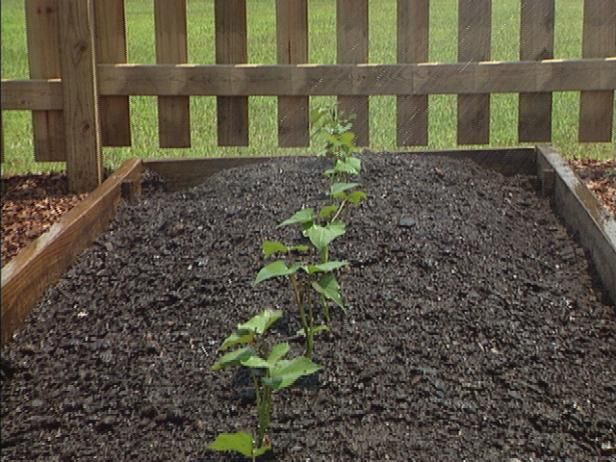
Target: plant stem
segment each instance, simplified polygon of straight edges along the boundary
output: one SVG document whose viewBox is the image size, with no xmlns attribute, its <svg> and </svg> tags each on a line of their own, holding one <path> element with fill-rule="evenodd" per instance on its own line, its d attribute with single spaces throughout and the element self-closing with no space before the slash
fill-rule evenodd
<svg viewBox="0 0 616 462">
<path fill-rule="evenodd" d="M 330 222 L 331 223 L 335 222 L 338 219 L 344 208 L 347 203 L 347 202 L 345 199 L 341 204 L 339 208 Z"/>
<path fill-rule="evenodd" d="M 294 296 L 295 302 L 298 308 L 300 317 L 300 321 L 304 330 L 306 341 L 306 355 L 310 360 L 312 357 L 313 343 L 311 337 L 311 327 L 308 323 L 305 310 L 304 303 L 302 296 L 301 289 L 296 277 L 293 273 L 289 278 Z"/>
</svg>

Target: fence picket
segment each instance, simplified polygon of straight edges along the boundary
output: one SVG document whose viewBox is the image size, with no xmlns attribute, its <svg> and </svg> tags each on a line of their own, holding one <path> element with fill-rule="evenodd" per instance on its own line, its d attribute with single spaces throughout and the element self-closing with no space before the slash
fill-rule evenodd
<svg viewBox="0 0 616 462">
<path fill-rule="evenodd" d="M 94 5 L 96 61 L 101 64 L 127 63 L 127 53 L 125 23 L 125 11 L 124 0 L 95 0 Z M 108 96 L 99 98 L 99 113 L 101 132 L 101 143 L 105 146 L 131 146 L 131 133 L 129 103 L 129 98 L 122 96 Z"/>
<path fill-rule="evenodd" d="M 58 0 L 26 0 L 25 5 L 29 67 L 31 79 L 59 78 L 61 74 L 58 14 Z M 63 112 L 58 110 L 50 111 L 32 111 L 32 122 L 34 153 L 35 160 L 41 162 L 66 160 L 66 150 L 64 120 Z"/>
<path fill-rule="evenodd" d="M 62 73 L 66 146 L 66 166 L 69 188 L 73 192 L 90 192 L 100 184 L 102 172 L 99 123 L 97 107 L 97 91 L 95 75 L 93 21 L 93 9 L 92 0 L 62 0 L 59 4 L 60 41 L 62 45 L 61 62 Z"/>
<path fill-rule="evenodd" d="M 276 4 L 277 32 L 277 55 L 279 64 L 296 64 L 308 62 L 308 9 L 307 0 L 277 0 Z M 280 147 L 292 147 L 309 146 L 310 141 L 309 122 L 309 98 L 302 96 L 296 97 L 278 97 L 278 142 Z"/>
<path fill-rule="evenodd" d="M 521 7 L 520 45 L 520 60 L 537 61 L 554 58 L 554 39 L 555 5 L 554 0 L 523 0 Z M 552 93 L 521 93 L 519 97 L 518 137 L 520 142 L 529 142 L 536 141 L 545 142 L 551 140 L 551 133 Z"/>
<path fill-rule="evenodd" d="M 491 34 L 491 0 L 459 0 L 458 7 L 458 62 L 485 61 L 490 60 Z M 490 100 L 490 94 L 458 95 L 457 134 L 458 144 L 489 144 Z"/>
<path fill-rule="evenodd" d="M 337 47 L 337 63 L 345 64 L 368 63 L 369 30 L 368 19 L 368 13 L 369 9 L 368 0 L 337 0 L 336 21 Z M 348 117 L 354 115 L 354 130 L 357 135 L 356 142 L 357 146 L 369 146 L 369 98 L 365 96 L 338 96 L 338 107 L 341 112 Z"/>
<path fill-rule="evenodd" d="M 215 10 L 216 64 L 238 64 L 247 62 L 247 35 L 246 0 L 215 0 Z M 217 110 L 218 142 L 219 146 L 249 146 L 248 96 L 223 96 L 217 98 Z"/>
<path fill-rule="evenodd" d="M 398 0 L 397 7 L 397 53 L 398 63 L 415 63 L 428 61 L 429 35 L 429 0 Z M 428 95 L 418 96 L 397 96 L 397 146 L 403 146 L 428 145 Z"/>
<path fill-rule="evenodd" d="M 609 56 L 616 56 L 616 0 L 585 0 L 584 5 L 583 40 L 583 58 L 599 58 Z M 579 142 L 608 142 L 612 140 L 612 129 L 614 109 L 614 91 L 582 92 L 580 98 Z"/>
<path fill-rule="evenodd" d="M 159 64 L 179 64 L 187 62 L 187 31 L 186 0 L 155 0 L 154 6 L 155 18 L 156 57 Z M 189 97 L 180 97 L 158 96 L 158 103 L 159 143 L 161 148 L 182 147 L 190 147 L 191 142 L 190 135 L 190 104 Z"/>
</svg>

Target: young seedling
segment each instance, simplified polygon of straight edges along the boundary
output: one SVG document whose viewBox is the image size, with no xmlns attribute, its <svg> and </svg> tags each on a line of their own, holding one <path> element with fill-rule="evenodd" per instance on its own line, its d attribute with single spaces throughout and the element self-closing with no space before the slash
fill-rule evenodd
<svg viewBox="0 0 616 462">
<path fill-rule="evenodd" d="M 298 378 L 318 372 L 321 368 L 305 356 L 301 356 L 285 360 L 290 348 L 288 343 L 279 343 L 269 348 L 263 338 L 266 331 L 283 315 L 280 310 L 265 310 L 237 327 L 236 331 L 224 340 L 220 350 L 225 351 L 233 347 L 237 348 L 223 355 L 213 366 L 212 370 L 221 370 L 230 367 L 243 367 L 249 370 L 256 397 L 257 419 L 257 428 L 255 434 L 240 431 L 233 433 L 222 433 L 208 447 L 213 450 L 224 452 L 230 451 L 238 453 L 253 460 L 271 449 L 271 442 L 267 433 L 269 428 L 273 406 L 273 394 L 292 385 Z"/>
<path fill-rule="evenodd" d="M 344 261 L 329 261 L 322 263 L 315 263 L 296 261 L 288 263 L 280 258 L 264 266 L 258 273 L 254 282 L 255 285 L 273 278 L 288 278 L 294 302 L 298 310 L 301 327 L 300 334 L 305 337 L 305 353 L 308 358 L 312 358 L 314 347 L 314 336 L 328 329 L 326 325 L 317 323 L 313 307 L 315 303 L 315 295 L 319 294 L 342 307 L 342 298 L 339 285 L 335 278 L 333 272 L 348 264 Z M 313 225 L 306 229 L 306 235 L 317 251 L 321 251 L 327 247 L 331 241 L 344 233 L 344 227 L 321 227 L 317 228 Z M 263 253 L 266 258 L 281 254 L 289 258 L 294 253 L 307 251 L 309 247 L 305 245 L 295 246 L 289 246 L 277 241 L 266 241 L 263 245 Z M 306 217 L 310 214 L 315 212 L 307 212 Z"/>
</svg>

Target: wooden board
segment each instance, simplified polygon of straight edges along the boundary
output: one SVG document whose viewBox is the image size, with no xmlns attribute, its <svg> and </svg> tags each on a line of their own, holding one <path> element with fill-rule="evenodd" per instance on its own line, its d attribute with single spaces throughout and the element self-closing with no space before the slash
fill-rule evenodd
<svg viewBox="0 0 616 462">
<path fill-rule="evenodd" d="M 230 157 L 226 158 L 200 158 L 178 159 L 144 160 L 144 167 L 155 172 L 165 180 L 165 189 L 168 191 L 175 191 L 189 188 L 203 183 L 207 178 L 216 173 L 225 169 L 243 166 L 258 163 L 267 162 L 280 157 Z"/>
<path fill-rule="evenodd" d="M 139 160 L 125 161 L 121 168 L 85 199 L 64 216 L 45 233 L 20 252 L 15 258 L 2 268 L 0 326 L 1 324 L 1 345 L 5 344 L 48 288 L 58 280 L 82 251 L 87 248 L 106 227 L 120 202 L 123 182 L 140 182 L 142 166 Z"/>
<path fill-rule="evenodd" d="M 415 63 L 428 61 L 429 41 L 429 0 L 397 0 L 397 57 L 398 63 Z M 398 146 L 428 145 L 428 95 L 418 96 L 397 96 L 397 116 L 396 137 Z"/>
<path fill-rule="evenodd" d="M 248 59 L 247 52 L 247 33 L 246 0 L 215 0 L 215 10 L 216 64 L 227 64 L 246 63 Z M 244 96 L 225 97 L 217 97 L 217 129 L 219 146 L 248 146 L 249 142 L 248 98 Z"/>
<path fill-rule="evenodd" d="M 369 9 L 368 0 L 337 0 L 336 19 L 337 53 L 337 63 L 341 64 L 364 63 L 369 63 L 369 32 L 368 13 Z M 354 117 L 353 124 L 353 130 L 357 136 L 355 141 L 358 146 L 369 146 L 369 98 L 361 96 L 356 97 L 338 96 L 338 108 L 343 118 Z"/>
<path fill-rule="evenodd" d="M 62 85 L 60 79 L 42 80 L 2 80 L 0 87 L 1 92 L 0 101 L 2 110 L 31 110 L 40 111 L 61 110 L 64 104 Z"/>
<path fill-rule="evenodd" d="M 521 6 L 520 45 L 520 60 L 526 61 L 530 60 L 535 61 L 554 58 L 554 40 L 555 6 L 554 0 L 523 0 Z M 536 93 L 532 94 L 524 93 L 519 95 L 518 137 L 521 142 L 541 141 L 545 142 L 551 140 L 552 118 L 552 93 Z"/>
<path fill-rule="evenodd" d="M 584 0 L 583 58 L 595 58 L 609 56 L 616 56 L 616 0 Z M 612 129 L 614 109 L 614 91 L 604 92 L 582 92 L 580 99 L 580 109 L 579 142 L 607 142 L 612 141 L 613 134 Z"/>
<path fill-rule="evenodd" d="M 27 0 L 25 4 L 29 68 L 31 79 L 61 78 L 61 65 L 59 37 L 58 0 Z M 35 161 L 64 161 L 66 157 L 65 132 L 63 114 L 60 110 L 41 111 L 37 110 L 32 113 L 32 122 L 34 155 Z"/>
<path fill-rule="evenodd" d="M 127 48 L 126 41 L 124 0 L 95 0 L 94 4 L 96 63 L 127 63 Z M 124 96 L 110 96 L 99 98 L 99 113 L 101 132 L 101 143 L 105 146 L 131 146 L 131 133 L 129 103 L 129 98 Z"/>
<path fill-rule="evenodd" d="M 64 0 L 59 3 L 59 22 L 64 26 L 60 28 L 60 41 L 63 47 L 61 55 L 66 146 L 66 166 L 69 188 L 72 192 L 88 192 L 93 190 L 100 184 L 102 169 L 99 125 L 97 105 L 98 96 L 94 72 L 94 38 L 92 28 L 92 0 Z"/>
<path fill-rule="evenodd" d="M 167 65 L 99 65 L 98 70 L 99 90 L 102 95 L 198 95 L 202 96 L 241 95 L 286 96 L 317 95 L 391 95 L 460 94 L 542 92 L 592 90 L 613 90 L 616 86 L 616 58 L 565 61 L 553 60 L 538 62 L 489 62 L 485 63 L 364 65 L 237 65 L 233 66 Z"/>
<path fill-rule="evenodd" d="M 602 207 L 595 196 L 575 174 L 554 148 L 547 146 L 540 146 L 537 151 L 537 166 L 540 177 L 546 171 L 552 171 L 554 180 L 552 187 L 552 197 L 557 211 L 571 230 L 578 236 L 581 243 L 589 252 L 600 278 L 612 301 L 616 304 L 616 220 L 606 209 Z"/>
<path fill-rule="evenodd" d="M 166 64 L 173 64 L 186 63 L 188 59 L 187 52 L 187 31 L 186 0 L 154 0 L 155 22 L 156 52 L 157 63 Z M 190 131 L 190 105 L 188 97 L 176 97 L 160 96 L 158 101 L 159 142 L 161 148 L 175 148 L 190 147 L 191 142 Z"/>
<path fill-rule="evenodd" d="M 277 36 L 277 56 L 279 64 L 295 64 L 308 62 L 308 7 L 307 0 L 276 0 Z M 304 96 L 296 97 L 278 97 L 278 144 L 282 147 L 293 147 L 310 146 L 309 98 Z"/>
<path fill-rule="evenodd" d="M 474 61 L 489 61 L 491 53 L 491 0 L 459 0 L 458 5 L 458 62 L 467 63 Z M 463 95 L 458 96 L 457 114 L 457 144 L 489 144 L 490 112 L 490 94 L 484 94 Z"/>
</svg>

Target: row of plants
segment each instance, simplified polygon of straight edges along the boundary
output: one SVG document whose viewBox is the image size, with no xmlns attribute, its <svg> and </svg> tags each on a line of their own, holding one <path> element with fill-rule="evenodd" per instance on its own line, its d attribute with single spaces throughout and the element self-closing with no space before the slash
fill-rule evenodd
<svg viewBox="0 0 616 462">
<path fill-rule="evenodd" d="M 262 243 L 263 256 L 268 262 L 258 272 L 254 281 L 254 286 L 276 279 L 286 279 L 295 308 L 294 312 L 298 327 L 297 335 L 304 339 L 304 354 L 289 358 L 291 348 L 288 342 L 271 344 L 266 335 L 270 329 L 284 314 L 281 310 L 265 309 L 237 327 L 223 342 L 220 348 L 222 355 L 211 368 L 217 371 L 237 367 L 248 369 L 254 391 L 256 411 L 256 426 L 252 432 L 221 433 L 208 447 L 214 451 L 235 452 L 253 460 L 271 449 L 273 445 L 268 433 L 272 416 L 274 395 L 296 383 L 298 379 L 308 376 L 322 369 L 313 359 L 317 335 L 332 329 L 330 311 L 334 306 L 345 311 L 342 290 L 336 274 L 347 265 L 347 261 L 331 259 L 333 242 L 346 233 L 346 225 L 343 219 L 346 211 L 367 199 L 358 182 L 349 181 L 361 173 L 361 161 L 352 155 L 356 150 L 351 120 L 346 120 L 333 109 L 321 108 L 310 114 L 315 135 L 323 138 L 323 153 L 331 162 L 323 174 L 328 180 L 326 195 L 328 201 L 317 208 L 302 208 L 280 223 L 278 227 L 295 227 L 299 231 L 301 244 L 288 244 L 270 239 Z"/>
</svg>

